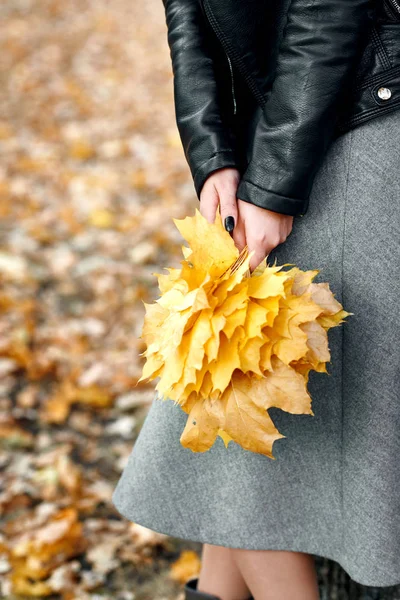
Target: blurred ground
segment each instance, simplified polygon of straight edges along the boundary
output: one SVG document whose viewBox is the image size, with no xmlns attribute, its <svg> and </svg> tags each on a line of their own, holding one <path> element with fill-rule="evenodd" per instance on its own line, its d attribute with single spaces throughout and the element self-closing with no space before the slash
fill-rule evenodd
<svg viewBox="0 0 400 600">
<path fill-rule="evenodd" d="M 120 519 L 109 500 L 152 397 L 152 388 L 134 387 L 140 375 L 140 329 L 143 317 L 143 301 L 151 301 L 156 295 L 154 272 L 181 260 L 180 239 L 171 217 L 183 218 L 197 203 L 175 125 L 172 92 L 172 77 L 162 1 L 45 1 L 9 0 L 0 5 L 0 208 L 1 230 L 0 269 L 0 362 L 2 491 L 0 497 L 3 526 L 0 568 L 2 597 L 46 597 L 57 590 L 63 599 L 110 598 L 176 598 L 181 580 L 198 567 L 197 555 L 183 555 L 187 570 L 175 581 L 170 578 L 171 565 L 183 551 L 199 545 L 167 539 Z"/>
<path fill-rule="evenodd" d="M 198 204 L 175 124 L 171 67 L 162 0 L 114 0 L 113 4 L 103 0 L 3 0 L 0 6 L 0 315 L 0 400 L 1 482 L 0 595 L 10 600 L 45 598 L 68 600 L 171 600 L 180 597 L 181 583 L 198 572 L 200 545 L 161 535 L 121 519 L 111 504 L 111 495 L 154 395 L 152 386 L 135 386 L 141 371 L 140 354 L 144 349 L 139 338 L 144 312 L 142 304 L 156 298 L 156 279 L 152 274 L 167 266 L 177 266 L 181 257 L 181 240 L 172 220 L 190 214 Z M 318 564 L 323 599 L 396 598 L 371 589 L 366 596 L 350 582 L 339 567 L 321 559 Z"/>
</svg>

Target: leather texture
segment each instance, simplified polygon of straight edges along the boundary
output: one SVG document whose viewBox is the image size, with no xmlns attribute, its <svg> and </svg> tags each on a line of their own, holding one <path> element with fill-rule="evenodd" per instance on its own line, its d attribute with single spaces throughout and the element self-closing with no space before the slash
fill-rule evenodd
<svg viewBox="0 0 400 600">
<path fill-rule="evenodd" d="M 239 0 L 163 0 L 174 79 L 174 98 L 177 125 L 198 198 L 207 177 L 216 170 L 225 167 L 236 167 L 242 173 L 236 197 L 261 207 L 280 213 L 301 216 L 306 213 L 313 181 L 330 144 L 338 135 L 375 117 L 400 108 L 400 0 Z"/>
<path fill-rule="evenodd" d="M 194 578 L 187 581 L 184 587 L 185 596 L 185 600 L 221 600 L 217 596 L 211 595 L 207 593 L 198 591 L 197 588 L 198 578 Z"/>
<path fill-rule="evenodd" d="M 220 598 L 216 596 L 197 590 L 198 578 L 192 578 L 186 582 L 184 588 L 185 596 L 185 600 L 220 600 Z M 247 600 L 254 600 L 253 595 Z"/>
</svg>

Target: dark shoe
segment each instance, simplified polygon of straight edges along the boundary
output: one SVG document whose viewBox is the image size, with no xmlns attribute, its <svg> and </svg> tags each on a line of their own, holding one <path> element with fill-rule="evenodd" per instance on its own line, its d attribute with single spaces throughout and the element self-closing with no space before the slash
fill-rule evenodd
<svg viewBox="0 0 400 600">
<path fill-rule="evenodd" d="M 187 581 L 184 587 L 185 595 L 185 600 L 221 600 L 219 597 L 203 592 L 197 590 L 198 578 L 192 578 Z M 254 600 L 252 596 L 247 600 Z"/>
</svg>

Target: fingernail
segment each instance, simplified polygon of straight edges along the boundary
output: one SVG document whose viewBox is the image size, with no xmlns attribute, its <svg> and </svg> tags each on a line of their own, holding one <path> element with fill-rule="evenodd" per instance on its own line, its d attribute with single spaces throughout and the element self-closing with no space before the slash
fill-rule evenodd
<svg viewBox="0 0 400 600">
<path fill-rule="evenodd" d="M 234 229 L 235 223 L 234 217 L 232 216 L 227 216 L 225 219 L 224 223 L 225 229 L 229 232 L 230 232 Z"/>
</svg>

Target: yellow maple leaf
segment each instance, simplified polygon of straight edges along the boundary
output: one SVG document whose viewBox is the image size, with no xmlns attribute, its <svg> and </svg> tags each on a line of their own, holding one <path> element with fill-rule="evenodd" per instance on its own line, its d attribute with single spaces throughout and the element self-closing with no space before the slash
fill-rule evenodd
<svg viewBox="0 0 400 600">
<path fill-rule="evenodd" d="M 193 266 L 193 269 L 197 269 L 201 271 L 210 272 L 215 276 L 223 273 L 234 261 L 238 257 L 239 252 L 235 245 L 233 240 L 224 228 L 220 217 L 219 208 L 214 223 L 210 223 L 201 215 L 200 211 L 196 207 L 194 217 L 188 216 L 182 220 L 173 219 L 176 226 L 185 240 L 189 243 L 192 251 L 187 258 Z"/>
<path fill-rule="evenodd" d="M 236 369 L 228 387 L 219 399 L 199 399 L 193 403 L 185 428 L 180 439 L 182 445 L 198 452 L 206 451 L 213 445 L 218 434 L 228 443 L 232 440 L 237 442 L 245 449 L 264 454 L 274 459 L 272 447 L 275 440 L 285 437 L 277 429 L 267 412 L 268 408 L 277 407 L 293 414 L 314 414 L 311 408 L 311 399 L 307 391 L 304 377 L 275 357 L 273 357 L 273 370 L 260 379 L 255 380 Z"/>
<path fill-rule="evenodd" d="M 159 378 L 156 388 L 161 400 L 172 400 L 189 415 L 180 440 L 182 445 L 196 452 L 208 451 L 219 435 L 227 448 L 232 440 L 248 450 L 260 453 L 272 458 L 272 443 L 284 436 L 277 430 L 267 411 L 272 405 L 290 413 L 313 415 L 307 387 L 310 370 L 327 373 L 326 364 L 330 359 L 327 330 L 343 322 L 348 313 L 334 296 L 327 282 L 317 283 L 313 281 L 320 270 L 303 271 L 291 263 L 283 265 L 269 265 L 263 260 L 250 275 L 249 264 L 251 256 L 246 246 L 240 253 L 227 231 L 223 228 L 219 211 L 211 225 L 196 208 L 195 216 L 173 221 L 190 246 L 182 246 L 183 257 L 180 269 L 167 269 L 168 274 L 157 274 L 161 296 L 152 304 L 144 304 L 146 312 L 141 336 L 147 347 L 143 355 L 146 359 L 141 380 Z"/>
</svg>

